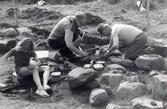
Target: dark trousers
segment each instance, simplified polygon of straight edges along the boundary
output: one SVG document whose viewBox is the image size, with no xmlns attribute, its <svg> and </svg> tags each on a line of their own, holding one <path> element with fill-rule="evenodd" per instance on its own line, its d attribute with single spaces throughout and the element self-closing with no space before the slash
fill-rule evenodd
<svg viewBox="0 0 167 109">
<path fill-rule="evenodd" d="M 127 46 L 124 52 L 125 54 L 125 58 L 135 60 L 139 55 L 143 55 L 142 54 L 143 49 L 146 47 L 147 42 L 147 38 L 144 33 L 140 33 L 142 34 L 139 34 L 131 44 Z"/>
<path fill-rule="evenodd" d="M 70 59 L 71 58 L 75 57 L 75 56 L 71 50 L 67 47 L 63 38 L 59 38 L 61 39 L 48 39 L 48 43 L 51 48 L 55 50 L 59 50 L 59 53 L 64 57 L 66 57 Z"/>
</svg>

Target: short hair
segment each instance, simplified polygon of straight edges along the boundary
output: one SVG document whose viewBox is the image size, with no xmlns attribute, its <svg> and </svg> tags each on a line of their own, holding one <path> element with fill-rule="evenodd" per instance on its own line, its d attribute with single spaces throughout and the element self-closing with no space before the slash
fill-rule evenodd
<svg viewBox="0 0 167 109">
<path fill-rule="evenodd" d="M 22 40 L 17 43 L 16 47 L 18 51 L 23 51 L 21 50 L 26 51 L 33 52 L 34 50 L 34 43 L 32 39 L 28 38 L 23 38 Z M 25 46 L 29 48 L 27 49 L 23 48 L 26 47 Z"/>
<path fill-rule="evenodd" d="M 84 19 L 85 21 L 86 19 L 86 14 L 84 13 L 76 13 L 75 15 L 76 19 L 80 20 L 79 21 Z"/>
<path fill-rule="evenodd" d="M 100 23 L 97 27 L 97 30 L 101 35 L 104 27 L 104 23 Z"/>
</svg>

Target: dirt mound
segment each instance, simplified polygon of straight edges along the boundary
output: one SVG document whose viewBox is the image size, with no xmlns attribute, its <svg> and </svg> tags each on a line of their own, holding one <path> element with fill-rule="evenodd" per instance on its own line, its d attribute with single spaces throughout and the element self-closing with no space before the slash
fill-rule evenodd
<svg viewBox="0 0 167 109">
<path fill-rule="evenodd" d="M 22 13 L 21 18 L 24 19 L 28 19 L 33 22 L 38 23 L 36 22 L 41 22 L 45 20 L 58 20 L 58 19 L 63 17 L 63 15 L 59 12 L 54 11 L 50 11 L 46 9 L 41 9 L 36 7 L 34 8 L 29 8 L 25 10 L 22 11 Z"/>
<path fill-rule="evenodd" d="M 90 13 L 86 13 L 86 24 L 91 25 L 97 25 L 97 24 L 105 22 L 105 20 L 98 16 L 94 15 Z"/>
<path fill-rule="evenodd" d="M 31 29 L 32 33 L 37 34 L 35 35 L 40 35 L 45 36 L 46 39 L 49 35 L 50 33 L 50 31 L 43 29 L 42 29 L 35 27 L 31 26 L 31 27 L 28 28 Z"/>
</svg>

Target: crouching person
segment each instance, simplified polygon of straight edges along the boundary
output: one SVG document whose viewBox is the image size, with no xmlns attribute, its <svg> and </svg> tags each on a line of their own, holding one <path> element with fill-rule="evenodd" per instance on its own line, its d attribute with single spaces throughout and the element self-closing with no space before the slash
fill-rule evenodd
<svg viewBox="0 0 167 109">
<path fill-rule="evenodd" d="M 51 87 L 48 85 L 48 81 L 50 73 L 50 69 L 49 66 L 44 67 L 40 67 L 41 62 L 40 61 L 37 57 L 34 50 L 34 44 L 32 40 L 33 39 L 26 38 L 24 39 L 17 43 L 16 47 L 12 49 L 7 53 L 3 56 L 6 59 L 8 59 L 8 57 L 14 56 L 15 61 L 15 67 L 17 75 L 21 77 L 25 78 L 31 75 L 32 75 L 34 81 L 37 87 L 36 94 L 43 97 L 49 97 L 49 94 L 45 91 Z M 44 70 L 43 79 L 43 85 L 42 85 L 39 74 L 39 70 Z"/>
<path fill-rule="evenodd" d="M 50 47 L 55 50 L 58 50 L 60 54 L 64 57 L 65 57 L 70 60 L 71 59 L 75 58 L 76 56 L 77 55 L 81 57 L 85 57 L 88 56 L 88 53 L 79 49 L 80 44 L 83 42 L 83 37 L 82 33 L 84 33 L 78 28 L 80 27 L 85 23 L 86 19 L 86 15 L 82 13 L 80 14 L 78 14 L 65 17 L 58 22 L 55 26 L 51 33 L 50 34 L 47 40 Z"/>
<path fill-rule="evenodd" d="M 135 60 L 141 54 L 143 50 L 146 46 L 147 42 L 147 38 L 143 32 L 143 31 L 133 26 L 124 24 L 115 24 L 111 26 L 107 24 L 103 24 L 103 23 L 98 25 L 97 30 L 101 35 L 105 36 L 110 37 L 110 41 L 109 46 L 105 54 L 105 55 L 109 55 L 113 50 L 118 49 L 124 48 L 123 53 L 124 58 L 131 59 L 131 60 Z"/>
</svg>

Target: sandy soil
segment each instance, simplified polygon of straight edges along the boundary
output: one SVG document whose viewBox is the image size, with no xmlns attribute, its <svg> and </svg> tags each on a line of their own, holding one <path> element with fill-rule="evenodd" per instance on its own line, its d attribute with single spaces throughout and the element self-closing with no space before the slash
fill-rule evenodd
<svg viewBox="0 0 167 109">
<path fill-rule="evenodd" d="M 110 24 L 118 22 L 131 24 L 136 26 L 142 29 L 144 28 L 147 30 L 146 32 L 149 37 L 155 37 L 160 38 L 167 39 L 167 9 L 165 4 L 161 4 L 158 8 L 159 9 L 154 10 L 149 13 L 149 18 L 145 18 L 145 13 L 137 13 L 137 11 L 132 9 L 128 10 L 127 11 L 123 6 L 120 9 L 120 4 L 112 5 L 106 4 L 108 3 L 97 1 L 99 2 L 88 3 L 84 3 L 77 5 L 48 5 L 42 7 L 45 8 L 49 10 L 55 10 L 60 12 L 64 15 L 75 14 L 73 13 L 80 12 L 90 12 L 94 14 L 98 15 L 106 20 L 106 22 L 110 23 Z M 53 87 L 54 91 L 55 91 L 50 98 L 41 98 L 31 94 L 30 92 L 21 93 L 12 92 L 15 94 L 4 94 L 0 93 L 0 109 L 104 109 L 105 107 L 106 106 L 96 107 L 92 107 L 88 102 L 89 94 L 89 90 L 87 90 L 71 91 L 68 86 L 66 82 L 61 82 L 63 83 L 57 83 L 53 85 Z M 45 29 L 51 30 L 55 24 L 55 21 L 49 20 L 51 21 L 46 21 L 38 23 L 33 23 L 26 20 L 23 20 L 19 19 L 19 27 L 37 25 L 40 27 L 47 28 Z M 5 17 L 5 11 L 10 8 L 13 7 L 11 2 L 0 2 L 0 23 L 3 22 L 14 24 L 14 19 L 8 18 Z M 26 5 L 19 4 L 15 5 L 21 10 L 31 7 L 33 7 L 36 5 Z M 113 20 L 114 17 L 119 17 L 124 18 L 121 20 Z M 126 13 L 122 13 L 122 8 L 126 10 Z"/>
</svg>

